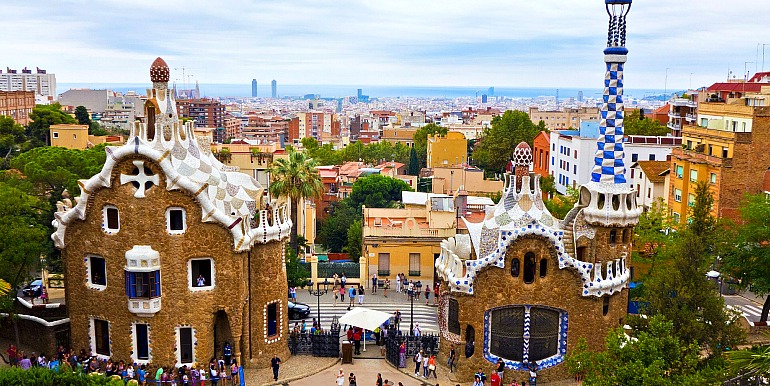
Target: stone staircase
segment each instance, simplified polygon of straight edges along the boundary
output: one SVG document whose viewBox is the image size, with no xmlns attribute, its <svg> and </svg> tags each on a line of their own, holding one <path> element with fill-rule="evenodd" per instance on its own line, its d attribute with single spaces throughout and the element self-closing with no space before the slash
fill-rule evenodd
<svg viewBox="0 0 770 386">
<path fill-rule="evenodd" d="M 574 218 L 568 223 L 567 223 L 564 230 L 563 243 L 566 251 L 571 257 L 576 258 L 575 253 L 576 253 L 574 235 L 573 228 L 574 230 Z"/>
</svg>

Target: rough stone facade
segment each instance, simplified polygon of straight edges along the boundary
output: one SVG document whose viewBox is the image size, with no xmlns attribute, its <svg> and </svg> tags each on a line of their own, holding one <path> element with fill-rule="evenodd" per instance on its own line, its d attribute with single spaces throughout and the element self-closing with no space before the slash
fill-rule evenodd
<svg viewBox="0 0 770 386">
<path fill-rule="evenodd" d="M 111 352 L 114 357 L 127 360 L 134 349 L 132 341 L 132 323 L 139 322 L 149 324 L 151 362 L 159 364 L 172 364 L 176 359 L 176 326 L 192 326 L 197 340 L 194 357 L 197 362 L 204 362 L 221 353 L 224 340 L 244 343 L 244 352 L 240 352 L 238 344 L 234 344 L 235 357 L 241 356 L 256 366 L 267 366 L 254 358 L 264 352 L 286 355 L 286 344 L 266 344 L 262 333 L 264 322 L 262 309 L 268 301 L 279 300 L 283 311 L 287 307 L 285 289 L 271 283 L 285 281 L 280 242 L 257 245 L 249 252 L 233 252 L 230 231 L 218 224 L 201 222 L 201 208 L 190 194 L 178 190 L 168 191 L 162 170 L 148 158 L 139 157 L 122 160 L 113 170 L 112 187 L 91 193 L 85 220 L 69 225 L 66 246 L 62 251 L 68 283 L 66 302 L 70 311 L 73 348 L 90 348 L 90 317 L 110 321 Z M 128 310 L 124 272 L 126 265 L 125 253 L 136 245 L 148 245 L 160 253 L 162 300 L 162 309 L 150 318 L 140 317 Z M 135 159 L 142 160 L 159 177 L 160 185 L 146 190 L 146 198 L 136 199 L 131 184 L 120 185 L 119 174 L 130 174 Z M 188 273 L 190 258 L 210 257 L 214 260 L 215 286 L 209 291 L 191 291 Z M 89 289 L 84 258 L 89 255 L 102 256 L 106 261 L 107 283 L 105 290 Z M 171 234 L 167 231 L 166 209 L 171 207 L 182 208 L 186 211 L 186 231 L 182 234 Z M 108 235 L 102 229 L 102 207 L 112 205 L 119 209 L 120 231 Z M 217 326 L 230 332 L 213 339 L 217 311 L 224 312 L 226 323 Z M 284 311 L 280 325 L 285 332 L 288 322 Z M 251 320 L 246 307 L 251 298 Z M 251 276 L 247 270 L 247 262 L 251 262 Z M 249 329 L 248 320 L 257 325 Z M 277 346 L 282 348 L 270 350 L 268 346 Z"/>
<path fill-rule="evenodd" d="M 506 251 L 506 266 L 502 269 L 493 266 L 483 271 L 475 280 L 480 283 L 494 283 L 490 285 L 477 286 L 473 296 L 456 293 L 449 295 L 459 302 L 459 317 L 462 341 L 455 343 L 459 358 L 457 379 L 473 379 L 473 375 L 480 366 L 488 375 L 494 368 L 494 364 L 484 358 L 483 345 L 484 317 L 486 310 L 509 305 L 540 305 L 557 308 L 567 312 L 569 319 L 569 329 L 567 335 L 567 355 L 583 336 L 592 350 L 604 349 L 606 335 L 611 329 L 620 326 L 626 314 L 628 290 L 624 289 L 619 293 L 609 297 L 609 305 L 607 314 L 603 315 L 603 298 L 581 296 L 580 288 L 582 284 L 580 277 L 575 271 L 568 269 L 559 269 L 553 249 L 549 241 L 536 237 L 521 238 Z M 521 258 L 528 252 L 535 253 L 538 263 L 543 256 L 548 259 L 548 267 L 545 277 L 540 277 L 539 271 L 532 284 L 525 284 L 521 276 L 517 278 L 512 277 L 510 264 L 513 257 Z M 548 382 L 569 377 L 566 367 L 562 365 L 538 371 L 538 382 Z M 467 360 L 463 354 L 468 326 L 475 330 L 475 353 Z M 504 381 L 509 383 L 515 379 L 519 381 L 528 379 L 528 372 L 506 369 Z M 601 251 L 600 255 L 609 249 L 601 246 L 608 239 L 604 237 L 598 237 L 587 243 L 590 249 Z M 441 344 L 441 356 L 448 355 L 449 344 Z M 617 249 L 629 248 L 627 244 L 622 245 L 618 244 Z M 596 233 L 609 235 L 609 231 Z"/>
</svg>

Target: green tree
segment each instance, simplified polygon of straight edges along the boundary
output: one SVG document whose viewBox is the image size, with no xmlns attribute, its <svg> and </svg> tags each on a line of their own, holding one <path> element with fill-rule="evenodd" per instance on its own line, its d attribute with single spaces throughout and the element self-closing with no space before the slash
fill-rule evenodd
<svg viewBox="0 0 770 386">
<path fill-rule="evenodd" d="M 105 129 L 103 128 L 99 122 L 95 121 L 91 121 L 89 124 L 89 134 L 91 135 L 98 136 L 102 136 L 107 135 L 110 133 Z M 228 142 L 226 143 L 230 143 L 229 140 L 231 138 L 227 138 Z"/>
<path fill-rule="evenodd" d="M 77 181 L 81 179 L 86 179 L 100 172 L 106 160 L 105 145 L 99 145 L 85 150 L 70 149 L 59 147 L 39 147 L 23 153 L 11 160 L 11 166 L 21 172 L 26 178 L 22 180 L 8 180 L 18 184 L 23 184 L 25 190 L 47 204 L 41 210 L 45 214 L 42 218 L 40 224 L 47 228 L 49 234 L 53 233 L 52 221 L 57 202 L 62 200 L 64 190 L 68 190 L 72 199 L 81 193 Z M 53 269 L 59 271 L 60 253 L 49 243 L 48 251 L 49 263 Z"/>
<path fill-rule="evenodd" d="M 658 122 L 647 117 L 642 117 L 640 109 L 634 109 L 625 113 L 624 120 L 624 135 L 631 135 L 658 136 L 664 136 L 669 133 L 669 129 Z"/>
<path fill-rule="evenodd" d="M 89 125 L 91 124 L 91 120 L 90 115 L 87 110 L 85 106 L 77 106 L 74 113 L 76 119 L 78 124 L 83 125 Z"/>
<path fill-rule="evenodd" d="M 343 251 L 349 254 L 349 258 L 354 262 L 358 261 L 361 256 L 362 246 L 362 222 L 360 219 L 354 221 L 350 226 L 347 232 L 347 241 Z"/>
<path fill-rule="evenodd" d="M 538 127 L 532 123 L 527 113 L 520 111 L 514 111 L 508 110 L 501 116 L 497 116 L 492 120 L 491 127 L 486 128 L 473 150 L 473 157 L 478 165 L 489 172 L 503 172 L 514 151 L 515 147 L 521 142 L 525 142 L 532 146 L 534 138 L 539 132 Z"/>
<path fill-rule="evenodd" d="M 620 327 L 610 332 L 606 339 L 606 351 L 594 352 L 589 351 L 585 339 L 581 337 L 576 347 L 564 362 L 572 374 L 582 376 L 584 385 L 626 385 L 630 386 L 655 385 L 704 385 L 718 383 L 723 377 L 723 364 L 718 361 L 705 361 L 701 359 L 699 346 L 681 339 L 676 335 L 673 323 L 660 315 L 650 318 L 648 327 L 636 332 L 636 337 L 628 337 Z"/>
<path fill-rule="evenodd" d="M 571 187 L 567 187 L 566 195 L 555 194 L 552 198 L 543 202 L 548 210 L 554 217 L 562 219 L 566 217 L 567 213 L 572 209 L 579 198 L 579 190 Z"/>
<path fill-rule="evenodd" d="M 291 249 L 290 245 L 287 245 L 286 258 L 286 262 L 287 282 L 289 287 L 303 287 L 305 286 L 310 275 L 310 272 L 302 265 L 298 256 L 296 250 Z"/>
<path fill-rule="evenodd" d="M 770 203 L 764 193 L 753 195 L 746 195 L 740 208 L 741 218 L 743 222 L 736 233 L 736 239 L 734 243 L 737 247 L 722 255 L 722 261 L 728 274 L 739 279 L 742 287 L 751 287 L 751 291 L 760 296 L 765 296 L 765 300 L 760 318 L 760 322 L 767 322 L 770 301 L 770 284 Z"/>
<path fill-rule="evenodd" d="M 757 375 L 766 376 L 770 375 L 770 345 L 766 345 L 753 347 L 749 349 L 733 351 L 728 353 L 729 363 L 731 369 L 736 373 L 743 371 L 757 371 Z M 763 334 L 766 339 L 770 339 L 770 333 L 766 332 Z"/>
<path fill-rule="evenodd" d="M 741 343 L 744 337 L 732 314 L 725 309 L 724 302 L 712 283 L 707 280 L 706 273 L 714 262 L 722 242 L 713 217 L 710 212 L 713 201 L 708 183 L 697 183 L 695 191 L 696 197 L 687 226 L 676 233 L 676 237 L 667 242 L 665 250 L 661 251 L 661 264 L 656 264 L 643 279 L 645 292 L 642 296 L 649 304 L 650 314 L 661 315 L 673 323 L 673 331 L 680 338 L 686 342 L 696 343 L 714 354 Z"/>
<path fill-rule="evenodd" d="M 25 131 L 23 127 L 14 121 L 14 119 L 9 116 L 0 115 L 0 153 L 3 157 L 3 161 L 0 165 L 0 169 L 7 169 L 9 165 L 9 159 L 13 154 L 25 140 Z"/>
<path fill-rule="evenodd" d="M 297 241 L 298 207 L 300 199 L 306 199 L 320 197 L 324 190 L 317 168 L 318 165 L 316 161 L 307 157 L 304 153 L 289 149 L 288 154 L 288 158 L 281 158 L 275 159 L 270 170 L 273 180 L 269 187 L 270 193 L 274 196 L 286 196 L 290 201 L 291 205 L 292 229 L 290 239 L 290 243 L 292 250 L 297 251 Z"/>
<path fill-rule="evenodd" d="M 27 128 L 27 135 L 29 140 L 27 143 L 27 148 L 33 148 L 50 145 L 49 132 L 50 125 L 61 124 L 74 124 L 78 122 L 75 119 L 61 111 L 61 105 L 57 102 L 49 105 L 38 105 L 30 112 L 29 116 L 32 121 Z"/>
<path fill-rule="evenodd" d="M 647 257 L 654 258 L 659 250 L 661 248 L 671 241 L 673 234 L 673 229 L 674 225 L 667 214 L 667 207 L 662 198 L 653 202 L 649 210 L 641 214 L 638 224 L 634 229 L 634 244 L 641 254 Z"/>
<path fill-rule="evenodd" d="M 401 200 L 401 191 L 412 191 L 408 184 L 402 180 L 378 174 L 374 174 L 356 180 L 353 185 L 350 197 L 356 205 L 364 205 L 371 208 L 388 208 L 392 207 Z"/>
<path fill-rule="evenodd" d="M 408 165 L 408 173 L 409 175 L 418 176 L 420 171 L 420 165 L 417 153 L 414 147 L 412 147 L 410 151 L 410 156 Z"/>
<path fill-rule="evenodd" d="M 318 228 L 318 232 L 316 242 L 324 246 L 324 248 L 333 253 L 342 253 L 348 244 L 348 233 L 351 227 L 354 222 L 361 219 L 361 206 L 354 203 L 349 197 L 332 204 L 329 215 L 321 222 Z"/>
<path fill-rule="evenodd" d="M 433 123 L 430 123 L 418 129 L 413 136 L 413 146 L 416 151 L 419 162 L 420 169 L 427 166 L 427 137 L 436 134 L 443 136 L 447 135 L 448 129 L 444 127 L 441 127 Z"/>
</svg>

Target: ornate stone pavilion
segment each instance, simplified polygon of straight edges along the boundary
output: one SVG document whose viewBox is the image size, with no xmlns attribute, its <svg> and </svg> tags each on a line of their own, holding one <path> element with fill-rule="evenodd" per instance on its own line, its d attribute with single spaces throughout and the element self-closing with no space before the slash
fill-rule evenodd
<svg viewBox="0 0 770 386">
<path fill-rule="evenodd" d="M 447 354 L 450 343 L 454 343 L 460 353 L 458 380 L 471 380 L 475 371 L 481 366 L 488 374 L 499 359 L 503 360 L 507 369 L 505 381 L 526 379 L 528 368 L 536 366 L 539 380 L 549 381 L 569 377 L 563 361 L 582 336 L 592 349 L 602 349 L 608 331 L 622 324 L 627 308 L 629 271 L 627 264 L 630 257 L 632 234 L 642 209 L 636 206 L 636 192 L 624 180 L 623 147 L 623 65 L 626 59 L 625 36 L 625 19 L 631 0 L 606 0 L 610 28 L 605 58 L 606 64 L 604 102 L 601 112 L 600 135 L 591 182 L 581 188 L 579 201 L 563 220 L 555 219 L 544 206 L 539 185 L 539 176 L 529 173 L 532 159 L 531 150 L 526 143 L 519 144 L 514 153 L 515 173 L 506 175 L 502 198 L 496 206 L 488 208 L 485 219 L 479 223 L 466 222 L 469 234 L 461 234 L 442 241 L 442 253 L 434 265 L 442 281 L 439 315 L 442 354 Z M 473 353 L 467 360 L 463 354 L 466 345 Z"/>
<path fill-rule="evenodd" d="M 245 365 L 266 367 L 272 354 L 288 357 L 286 340 L 288 324 L 285 269 L 282 243 L 289 235 L 291 224 L 284 206 L 267 213 L 262 203 L 263 189 L 253 178 L 221 163 L 211 154 L 208 139 L 194 137 L 192 122 L 182 123 L 178 118 L 173 92 L 168 88 L 169 67 L 158 57 L 149 69 L 152 84 L 145 107 L 145 121 L 135 123 L 128 141 L 123 147 L 106 147 L 107 159 L 101 172 L 87 180 L 79 181 L 81 196 L 61 203 L 55 217 L 53 239 L 57 248 L 61 249 L 67 281 L 67 304 L 70 315 L 72 348 L 89 348 L 100 357 L 168 366 L 207 362 L 221 351 L 225 340 L 232 344 L 235 358 Z"/>
</svg>

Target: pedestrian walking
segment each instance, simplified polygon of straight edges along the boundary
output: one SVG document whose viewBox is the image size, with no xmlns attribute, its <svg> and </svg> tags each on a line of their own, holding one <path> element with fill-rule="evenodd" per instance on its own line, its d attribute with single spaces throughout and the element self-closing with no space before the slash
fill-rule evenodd
<svg viewBox="0 0 770 386">
<path fill-rule="evenodd" d="M 372 283 L 372 294 L 376 293 L 377 287 L 377 278 L 376 274 L 373 274 L 372 277 L 371 281 Z"/>
<path fill-rule="evenodd" d="M 378 373 L 377 376 L 376 382 L 376 386 L 383 386 L 383 381 L 381 373 Z"/>
<path fill-rule="evenodd" d="M 502 383 L 504 374 L 505 366 L 503 360 L 500 358 L 499 357 L 497 361 L 496 372 L 500 378 L 500 382 Z"/>
<path fill-rule="evenodd" d="M 277 354 L 274 354 L 273 358 L 271 360 L 271 367 L 273 371 L 274 382 L 278 380 L 279 373 L 279 370 L 281 362 L 280 358 L 277 357 Z"/>
<path fill-rule="evenodd" d="M 429 305 L 430 293 L 431 293 L 430 286 L 426 286 L 425 294 L 426 304 L 427 305 Z"/>
<path fill-rule="evenodd" d="M 390 287 L 390 281 L 387 277 L 384 282 L 384 297 L 387 297 L 387 294 Z"/>
<path fill-rule="evenodd" d="M 406 352 L 406 346 L 405 341 L 402 341 L 399 347 L 399 368 L 405 368 L 406 366 L 405 356 Z"/>
<path fill-rule="evenodd" d="M 401 315 L 400 311 L 397 308 L 394 313 L 394 322 L 396 331 L 400 331 L 400 327 Z"/>
<path fill-rule="evenodd" d="M 397 274 L 396 281 L 396 292 L 399 293 L 401 292 L 401 275 L 399 274 Z"/>
<path fill-rule="evenodd" d="M 344 302 L 345 294 L 346 290 L 344 285 L 342 285 L 339 289 L 340 300 L 343 304 Z"/>
<path fill-rule="evenodd" d="M 436 368 L 436 359 L 435 354 L 431 354 L 431 355 L 428 361 L 428 378 L 431 373 L 432 373 L 434 377 L 434 379 L 437 379 Z"/>
<path fill-rule="evenodd" d="M 343 287 L 346 285 L 347 278 L 346 277 L 345 273 L 343 273 L 341 279 L 341 283 Z"/>
<path fill-rule="evenodd" d="M 349 307 L 355 306 L 354 305 L 354 301 L 356 296 L 356 290 L 354 285 L 351 285 L 348 292 L 349 300 Z"/>
<path fill-rule="evenodd" d="M 451 344 L 448 358 L 447 363 L 448 368 L 449 366 L 450 373 L 453 373 L 453 369 L 456 369 L 456 352 L 454 344 Z"/>
<path fill-rule="evenodd" d="M 423 354 L 422 363 L 423 372 L 422 374 L 423 378 L 427 378 L 428 376 L 429 368 L 428 370 L 429 362 L 429 357 L 426 353 L 424 356 Z"/>
<path fill-rule="evenodd" d="M 361 285 L 359 286 L 358 295 L 358 301 L 359 305 L 363 305 L 364 298 L 365 294 L 364 293 L 364 289 L 363 285 Z"/>
<path fill-rule="evenodd" d="M 343 386 L 344 384 L 345 378 L 344 373 L 342 368 L 341 368 L 338 373 L 336 379 L 336 384 L 339 386 Z"/>
<path fill-rule="evenodd" d="M 357 386 L 356 376 L 351 372 L 348 378 L 349 384 L 349 386 Z"/>
<path fill-rule="evenodd" d="M 294 302 L 296 302 L 296 295 L 297 297 L 296 287 L 292 286 L 289 291 L 291 300 Z"/>
</svg>

